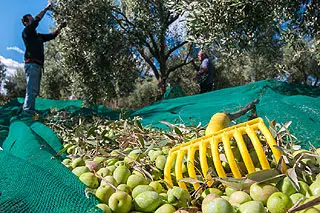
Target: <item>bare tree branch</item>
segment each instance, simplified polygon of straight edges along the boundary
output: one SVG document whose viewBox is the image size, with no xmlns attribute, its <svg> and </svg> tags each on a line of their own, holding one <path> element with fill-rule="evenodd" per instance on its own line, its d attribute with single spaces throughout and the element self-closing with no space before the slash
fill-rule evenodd
<svg viewBox="0 0 320 213">
<path fill-rule="evenodd" d="M 255 99 L 255 100 L 247 104 L 247 105 L 236 112 L 232 113 L 229 113 L 227 114 L 230 119 L 230 120 L 234 120 L 240 117 L 245 114 L 249 111 L 255 108 L 256 104 L 258 104 L 260 100 L 259 99 Z"/>
<path fill-rule="evenodd" d="M 124 13 L 116 9 L 116 7 L 113 7 L 111 10 L 117 13 L 118 14 L 119 14 L 124 18 L 126 23 L 127 23 L 133 27 L 135 27 L 135 26 L 127 17 Z M 118 18 L 116 16 L 112 15 L 114 18 L 118 20 Z"/>
<path fill-rule="evenodd" d="M 184 62 L 175 66 L 172 67 L 168 69 L 167 74 L 168 75 L 172 72 L 179 68 L 180 68 L 186 65 L 191 63 L 191 61 L 189 62 Z"/>
<path fill-rule="evenodd" d="M 160 59 L 159 50 L 157 44 L 152 35 L 153 34 L 149 34 L 150 39 L 152 43 L 152 45 L 154 49 L 155 50 L 151 50 L 153 51 L 152 53 L 150 48 L 150 51 L 156 58 L 158 60 Z"/>
<path fill-rule="evenodd" d="M 177 20 L 180 16 L 181 15 L 176 15 L 174 16 L 170 19 L 168 21 L 168 26 L 169 26 Z M 171 16 L 170 14 L 169 18 Z"/>
<path fill-rule="evenodd" d="M 189 42 L 185 41 L 177 45 L 168 51 L 168 52 L 165 57 L 166 61 L 168 59 L 173 52 L 181 47 L 187 43 Z"/>
<path fill-rule="evenodd" d="M 155 75 L 158 80 L 160 77 L 159 73 L 153 62 L 149 57 L 144 54 L 143 50 L 141 50 L 137 48 L 138 51 L 143 58 L 150 66 L 154 72 Z"/>
</svg>

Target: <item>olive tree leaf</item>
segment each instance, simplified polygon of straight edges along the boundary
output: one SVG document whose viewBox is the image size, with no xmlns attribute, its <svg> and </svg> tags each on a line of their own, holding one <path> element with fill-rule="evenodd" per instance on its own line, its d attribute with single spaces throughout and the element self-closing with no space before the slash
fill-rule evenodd
<svg viewBox="0 0 320 213">
<path fill-rule="evenodd" d="M 287 174 L 290 181 L 296 190 L 297 191 L 299 192 L 300 191 L 300 187 L 298 182 L 298 178 L 296 173 L 295 168 L 290 168 L 287 170 Z"/>
<path fill-rule="evenodd" d="M 73 144 L 69 144 L 66 146 L 57 153 L 56 155 L 59 156 L 65 152 L 72 146 L 73 146 Z"/>
<path fill-rule="evenodd" d="M 141 130 L 143 130 L 142 124 L 137 120 L 134 121 L 136 127 L 137 127 Z"/>
<path fill-rule="evenodd" d="M 140 143 L 143 149 L 145 146 L 145 142 L 143 138 L 140 134 L 138 134 L 138 138 Z"/>
<path fill-rule="evenodd" d="M 199 183 L 203 184 L 205 182 L 196 179 L 190 178 L 183 178 L 177 181 L 180 182 L 181 182 L 193 184 Z"/>
<path fill-rule="evenodd" d="M 255 182 L 249 179 L 244 178 L 240 179 L 228 177 L 229 178 L 217 178 L 216 180 L 220 181 L 220 182 L 237 190 L 246 190 L 250 188 L 250 186 Z"/>
<path fill-rule="evenodd" d="M 280 174 L 279 171 L 272 169 L 268 169 L 270 170 L 263 170 L 251 173 L 246 176 L 247 178 L 256 182 L 262 182 L 266 180 L 270 180 L 268 179 L 276 177 Z"/>
</svg>

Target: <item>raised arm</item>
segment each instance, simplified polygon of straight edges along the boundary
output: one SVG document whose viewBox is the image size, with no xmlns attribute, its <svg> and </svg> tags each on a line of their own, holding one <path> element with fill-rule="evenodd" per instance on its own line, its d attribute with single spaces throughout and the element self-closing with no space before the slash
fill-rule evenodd
<svg viewBox="0 0 320 213">
<path fill-rule="evenodd" d="M 61 31 L 61 30 L 67 26 L 67 23 L 66 22 L 62 22 L 53 32 L 54 35 L 58 35 Z"/>
<path fill-rule="evenodd" d="M 57 36 L 61 31 L 65 26 L 66 28 L 66 22 L 64 22 L 60 24 L 52 33 L 48 34 L 39 34 L 41 37 L 43 42 L 46 42 L 51 40 L 57 37 Z"/>
<path fill-rule="evenodd" d="M 34 18 L 38 21 L 42 20 L 42 19 L 45 14 L 52 6 L 52 2 L 49 2 L 47 6 Z"/>
</svg>

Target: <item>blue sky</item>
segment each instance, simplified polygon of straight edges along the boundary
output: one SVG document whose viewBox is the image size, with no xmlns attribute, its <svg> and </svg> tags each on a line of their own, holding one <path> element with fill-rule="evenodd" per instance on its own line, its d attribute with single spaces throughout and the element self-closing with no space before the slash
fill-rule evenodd
<svg viewBox="0 0 320 213">
<path fill-rule="evenodd" d="M 23 55 L 22 51 L 26 51 L 22 39 L 21 34 L 24 27 L 21 21 L 21 17 L 26 14 L 29 13 L 35 16 L 47 5 L 48 0 L 0 0 L 0 15 L 2 22 L 0 37 L 0 60 L 9 67 L 15 68 L 19 65 L 15 62 L 22 63 L 23 61 Z M 49 27 L 53 26 L 53 22 L 51 18 L 47 15 L 45 15 L 38 28 L 38 32 L 47 33 L 49 32 Z"/>
</svg>

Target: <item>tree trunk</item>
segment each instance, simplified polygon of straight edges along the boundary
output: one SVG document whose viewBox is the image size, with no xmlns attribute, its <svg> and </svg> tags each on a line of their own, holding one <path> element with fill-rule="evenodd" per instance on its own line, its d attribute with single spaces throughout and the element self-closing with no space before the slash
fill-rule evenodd
<svg viewBox="0 0 320 213">
<path fill-rule="evenodd" d="M 163 56 L 164 56 L 164 52 L 160 52 L 161 55 L 159 63 L 160 65 L 159 75 L 160 74 L 158 81 L 158 85 L 159 95 L 158 100 L 162 100 L 164 95 L 166 91 L 167 81 L 167 77 L 166 73 L 167 73 L 166 61 Z"/>
<path fill-rule="evenodd" d="M 159 94 L 157 98 L 158 101 L 163 99 L 163 96 L 166 91 L 166 87 L 167 79 L 165 77 L 161 76 L 160 77 L 158 80 L 158 88 Z"/>
<path fill-rule="evenodd" d="M 315 84 L 314 82 L 313 87 L 316 87 L 318 83 L 319 79 L 319 77 L 316 77 Z"/>
<path fill-rule="evenodd" d="M 304 73 L 304 81 L 306 85 L 308 81 L 308 74 L 306 73 Z"/>
</svg>

